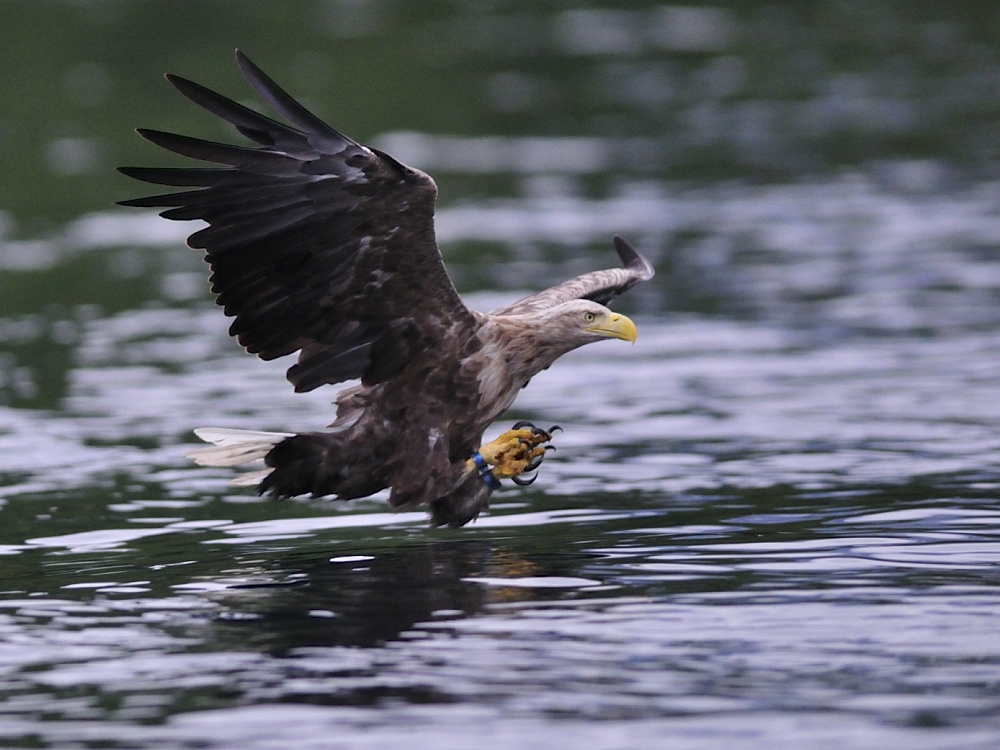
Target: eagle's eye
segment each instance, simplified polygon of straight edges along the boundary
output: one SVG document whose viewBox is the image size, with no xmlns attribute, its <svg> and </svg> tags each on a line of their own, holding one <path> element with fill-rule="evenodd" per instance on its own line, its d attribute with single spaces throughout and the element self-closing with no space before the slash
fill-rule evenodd
<svg viewBox="0 0 1000 750">
<path fill-rule="evenodd" d="M 587 312 L 584 316 L 585 322 L 589 323 L 593 322 L 596 318 L 596 314 L 593 312 Z"/>
</svg>

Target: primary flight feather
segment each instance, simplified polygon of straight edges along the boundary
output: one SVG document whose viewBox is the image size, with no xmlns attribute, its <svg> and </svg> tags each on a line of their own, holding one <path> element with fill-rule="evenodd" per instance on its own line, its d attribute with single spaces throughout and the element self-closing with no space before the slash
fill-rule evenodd
<svg viewBox="0 0 1000 750">
<path fill-rule="evenodd" d="M 353 499 L 391 488 L 389 503 L 396 510 L 427 504 L 433 525 L 461 526 L 478 516 L 503 477 L 515 478 L 540 464 L 550 434 L 523 423 L 486 446 L 481 444 L 484 430 L 505 411 L 528 380 L 573 348 L 609 337 L 635 341 L 634 323 L 603 305 L 654 273 L 649 261 L 618 236 L 613 244 L 625 267 L 585 274 L 487 314 L 467 309 L 447 274 L 434 235 L 435 184 L 428 175 L 342 135 L 302 107 L 239 51 L 239 68 L 256 93 L 289 124 L 269 118 L 186 79 L 168 75 L 169 82 L 190 100 L 234 125 L 255 147 L 222 144 L 154 130 L 138 130 L 144 138 L 175 153 L 222 166 L 209 168 L 121 168 L 124 174 L 181 191 L 126 201 L 122 205 L 165 208 L 160 215 L 175 220 L 201 219 L 209 225 L 189 236 L 188 245 L 205 250 L 216 300 L 234 320 L 229 330 L 246 350 L 268 360 L 299 352 L 286 375 L 298 393 L 358 378 L 361 383 L 338 393 L 335 430 L 292 435 L 205 428 L 196 434 L 215 445 L 190 454 L 202 464 L 231 466 L 263 461 L 265 469 L 235 480 L 280 498 L 304 494 Z"/>
</svg>

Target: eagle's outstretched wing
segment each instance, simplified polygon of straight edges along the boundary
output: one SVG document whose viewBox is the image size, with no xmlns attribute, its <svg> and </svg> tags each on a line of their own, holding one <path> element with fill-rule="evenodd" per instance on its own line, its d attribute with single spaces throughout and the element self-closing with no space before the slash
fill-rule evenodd
<svg viewBox="0 0 1000 750">
<path fill-rule="evenodd" d="M 147 182 L 185 188 L 178 192 L 126 201 L 122 205 L 167 208 L 161 215 L 172 220 L 203 219 L 209 226 L 189 236 L 188 245 L 205 250 L 212 269 L 212 287 L 227 315 L 236 317 L 229 331 L 250 352 L 268 360 L 300 351 L 298 362 L 288 370 L 288 378 L 299 392 L 357 377 L 374 384 L 398 372 L 415 352 L 438 349 L 442 338 L 473 327 L 476 315 L 465 307 L 447 274 L 434 237 L 433 217 L 437 188 L 429 176 L 338 133 L 290 97 L 238 50 L 238 65 L 253 89 L 291 125 L 276 121 L 181 77 L 167 78 L 185 97 L 229 122 L 260 147 L 233 146 L 152 130 L 138 131 L 145 139 L 178 154 L 226 166 L 218 168 L 121 168 L 122 173 Z"/>
<path fill-rule="evenodd" d="M 586 299 L 604 304 L 642 281 L 652 278 L 655 270 L 646 258 L 620 236 L 614 236 L 614 246 L 625 267 L 602 270 L 581 275 L 540 292 L 521 299 L 508 306 L 491 311 L 490 315 L 521 315 L 546 309 L 574 299 Z"/>
</svg>

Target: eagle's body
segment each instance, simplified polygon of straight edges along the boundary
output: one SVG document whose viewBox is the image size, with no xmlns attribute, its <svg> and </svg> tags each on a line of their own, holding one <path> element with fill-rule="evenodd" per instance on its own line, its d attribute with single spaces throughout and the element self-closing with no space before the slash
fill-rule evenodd
<svg viewBox="0 0 1000 750">
<path fill-rule="evenodd" d="M 601 304 L 653 274 L 648 262 L 619 237 L 614 244 L 626 267 L 583 275 L 489 314 L 467 309 L 448 277 L 434 238 L 433 217 L 437 188 L 429 176 L 341 135 L 299 105 L 238 52 L 239 65 L 258 93 L 293 126 L 275 121 L 182 78 L 167 77 L 187 97 L 230 122 L 261 147 L 251 148 L 214 143 L 156 131 L 139 131 L 147 139 L 177 153 L 229 166 L 209 169 L 127 168 L 123 172 L 144 181 L 195 189 L 130 201 L 125 205 L 169 207 L 161 215 L 173 219 L 203 219 L 209 225 L 189 237 L 189 246 L 205 249 L 218 302 L 234 320 L 230 331 L 248 351 L 269 359 L 300 352 L 287 377 L 299 392 L 358 378 L 361 384 L 339 392 L 336 430 L 296 435 L 210 430 L 200 434 L 218 445 L 196 456 L 205 464 L 234 465 L 263 457 L 267 468 L 256 476 L 260 490 L 280 497 L 304 494 L 357 498 L 391 487 L 390 505 L 398 510 L 428 503 L 434 524 L 463 525 L 484 509 L 497 480 L 482 468 L 480 452 L 497 466 L 512 455 L 507 447 L 489 452 L 480 444 L 484 430 L 508 408 L 529 379 L 573 348 L 610 337 L 635 340 L 634 324 Z M 539 440 L 520 441 L 540 462 Z"/>
</svg>

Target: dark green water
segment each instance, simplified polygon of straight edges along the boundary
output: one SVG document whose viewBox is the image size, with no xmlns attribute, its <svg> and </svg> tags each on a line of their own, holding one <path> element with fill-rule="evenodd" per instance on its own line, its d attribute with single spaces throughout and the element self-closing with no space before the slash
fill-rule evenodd
<svg viewBox="0 0 1000 750">
<path fill-rule="evenodd" d="M 10 2 L 0 4 L 0 684 L 0 744 L 6 747 L 103 748 L 780 748 L 995 748 L 1000 740 L 1000 201 L 1000 12 L 991 3 L 741 2 L 684 5 L 497 2 Z M 437 231 L 455 283 L 477 309 L 611 262 L 610 235 L 625 234 L 654 259 L 659 275 L 620 301 L 639 326 L 639 344 L 601 343 L 572 354 L 531 383 L 497 430 L 522 417 L 565 427 L 534 486 L 500 491 L 489 514 L 460 531 L 428 530 L 423 513 L 390 514 L 384 502 L 266 501 L 227 485 L 229 471 L 193 467 L 183 456 L 198 426 L 313 430 L 331 421 L 333 391 L 293 396 L 281 362 L 262 363 L 240 352 L 208 295 L 203 262 L 182 244 L 190 228 L 112 206 L 144 190 L 112 171 L 117 164 L 174 164 L 131 133 L 139 125 L 227 140 L 233 135 L 178 96 L 160 77 L 169 70 L 249 101 L 231 55 L 237 46 L 339 129 L 431 172 L 442 189 Z"/>
</svg>

